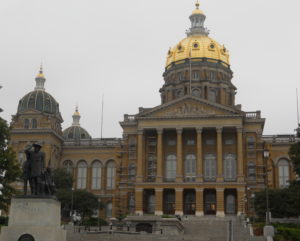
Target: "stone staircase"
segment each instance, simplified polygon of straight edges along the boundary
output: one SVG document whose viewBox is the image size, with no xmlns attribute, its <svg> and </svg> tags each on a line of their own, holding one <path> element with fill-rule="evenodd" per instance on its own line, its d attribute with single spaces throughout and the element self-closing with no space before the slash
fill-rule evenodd
<svg viewBox="0 0 300 241">
<path fill-rule="evenodd" d="M 100 233 L 88 233 L 84 232 L 78 233 L 79 232 L 74 233 L 72 229 L 69 229 L 67 233 L 67 241 L 94 241 L 98 240 L 105 241 L 134 241 L 132 240 L 143 241 L 169 240 L 176 241 L 228 241 L 228 230 L 230 220 L 232 224 L 232 233 L 233 239 L 229 241 L 265 241 L 264 237 L 250 237 L 249 229 L 244 227 L 243 223 L 239 217 L 234 216 L 230 217 L 220 218 L 212 216 L 199 217 L 191 216 L 185 216 L 182 220 L 185 232 L 181 235 L 172 235 L 138 234 L 120 234 L 116 233 L 110 234 L 104 232 Z"/>
</svg>

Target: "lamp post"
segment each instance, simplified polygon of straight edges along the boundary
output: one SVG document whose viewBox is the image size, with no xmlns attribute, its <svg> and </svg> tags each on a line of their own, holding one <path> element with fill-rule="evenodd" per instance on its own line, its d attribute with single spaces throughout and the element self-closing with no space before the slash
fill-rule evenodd
<svg viewBox="0 0 300 241">
<path fill-rule="evenodd" d="M 0 182 L 0 196 L 2 196 L 2 191 L 1 191 L 3 188 L 3 186 Z M 0 217 L 2 214 L 2 212 L 0 208 Z"/>
<path fill-rule="evenodd" d="M 269 203 L 269 196 L 268 179 L 268 163 L 269 155 L 269 151 L 268 149 L 264 149 L 263 153 L 264 161 L 264 166 L 265 171 L 264 171 L 266 191 L 266 225 L 268 225 L 270 224 L 270 220 Z"/>
<path fill-rule="evenodd" d="M 74 193 L 74 189 L 72 186 L 71 193 L 71 212 L 70 210 L 71 215 L 70 213 L 72 219 L 73 211 L 73 206 L 74 200 L 74 196 L 73 191 Z"/>
</svg>

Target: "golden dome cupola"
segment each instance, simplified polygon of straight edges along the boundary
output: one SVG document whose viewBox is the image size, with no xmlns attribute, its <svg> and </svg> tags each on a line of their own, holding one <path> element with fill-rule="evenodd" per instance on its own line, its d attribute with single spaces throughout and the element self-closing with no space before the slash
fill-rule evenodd
<svg viewBox="0 0 300 241">
<path fill-rule="evenodd" d="M 193 11 L 191 17 L 190 15 L 191 27 L 186 33 L 187 33 L 187 36 L 199 35 L 203 35 L 208 36 L 209 32 L 209 30 L 208 29 L 204 27 L 204 24 L 206 17 L 202 10 L 199 9 L 200 3 L 197 1 L 195 5 L 196 5 L 196 9 Z"/>
<path fill-rule="evenodd" d="M 73 119 L 72 127 L 73 126 L 80 126 L 80 118 L 81 118 L 80 114 L 78 110 L 78 105 L 76 105 L 75 111 L 72 117 Z"/>
</svg>

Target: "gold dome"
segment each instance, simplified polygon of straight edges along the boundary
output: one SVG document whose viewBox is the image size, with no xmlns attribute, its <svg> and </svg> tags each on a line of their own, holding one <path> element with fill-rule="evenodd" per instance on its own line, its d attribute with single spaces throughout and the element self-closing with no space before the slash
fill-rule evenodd
<svg viewBox="0 0 300 241">
<path fill-rule="evenodd" d="M 192 13 L 192 15 L 197 14 L 204 14 L 202 10 L 199 9 L 200 3 L 197 1 L 195 5 L 196 7 L 196 8 Z"/>
<path fill-rule="evenodd" d="M 207 36 L 203 35 L 191 35 L 181 41 L 174 47 L 169 50 L 166 63 L 166 68 L 172 63 L 189 58 L 206 58 L 219 61 L 219 60 L 223 62 L 227 65 L 229 65 L 229 54 L 225 47 L 221 45 L 211 38 Z"/>
</svg>

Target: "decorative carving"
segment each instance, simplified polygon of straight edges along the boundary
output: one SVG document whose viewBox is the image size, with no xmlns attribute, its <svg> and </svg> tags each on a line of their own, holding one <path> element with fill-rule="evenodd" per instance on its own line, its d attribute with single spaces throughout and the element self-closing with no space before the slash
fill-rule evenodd
<svg viewBox="0 0 300 241">
<path fill-rule="evenodd" d="M 195 104 L 189 104 L 185 103 L 185 104 L 181 106 L 176 108 L 175 110 L 168 112 L 165 113 L 166 116 L 186 116 L 203 115 L 211 115 L 215 114 L 215 112 L 210 110 L 210 111 L 205 110 L 204 108 Z"/>
</svg>

